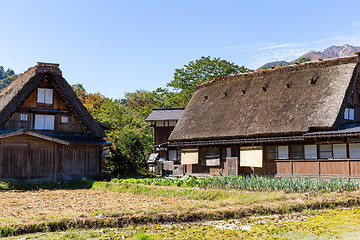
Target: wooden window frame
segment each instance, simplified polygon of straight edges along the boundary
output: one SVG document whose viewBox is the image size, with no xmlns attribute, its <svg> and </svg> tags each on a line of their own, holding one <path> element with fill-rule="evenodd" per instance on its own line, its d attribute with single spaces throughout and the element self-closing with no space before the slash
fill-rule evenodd
<svg viewBox="0 0 360 240">
<path fill-rule="evenodd" d="M 304 144 L 293 144 L 295 145 L 290 145 L 290 159 L 295 159 L 293 160 L 301 159 L 305 159 L 305 153 Z M 301 146 L 302 148 L 302 156 L 296 156 L 295 158 L 295 151 L 294 153 L 295 146 Z"/>
<path fill-rule="evenodd" d="M 333 145 L 334 144 L 318 144 L 318 159 L 332 159 L 334 158 Z M 321 151 L 321 146 L 330 146 L 331 148 L 331 150 L 329 151 Z M 328 153 L 331 152 L 331 157 L 326 157 L 326 158 L 321 156 L 321 153 Z"/>
<path fill-rule="evenodd" d="M 41 88 L 37 88 L 37 96 L 36 100 L 38 105 L 47 106 L 52 106 L 54 102 L 54 90 L 51 88 L 43 88 L 39 87 Z M 51 96 L 50 101 L 49 100 L 48 102 L 46 97 L 49 92 L 51 92 Z M 39 99 L 40 97 L 40 91 L 42 91 L 44 95 L 42 98 L 44 99 Z"/>
<path fill-rule="evenodd" d="M 34 130 L 39 130 L 54 131 L 55 129 L 55 115 L 38 114 L 35 114 L 34 117 Z M 44 118 L 44 124 L 43 122 L 44 128 L 36 128 L 36 123 L 37 123 L 36 119 L 37 117 L 39 118 L 43 116 Z M 46 124 L 46 117 L 48 116 L 53 118 L 53 122 L 52 124 L 53 128 L 45 128 Z"/>
<path fill-rule="evenodd" d="M 69 117 L 67 116 L 60 116 L 60 123 L 63 124 L 68 124 L 69 122 Z M 66 121 L 63 121 L 63 119 L 66 119 Z"/>
<path fill-rule="evenodd" d="M 355 120 L 355 109 L 350 107 L 347 107 L 344 112 L 344 119 L 347 120 L 351 120 L 351 121 Z M 352 118 L 350 118 L 351 115 L 350 114 L 352 111 Z"/>
<path fill-rule="evenodd" d="M 27 122 L 29 117 L 28 118 L 28 114 L 26 113 L 20 113 L 20 121 L 23 122 Z"/>
</svg>

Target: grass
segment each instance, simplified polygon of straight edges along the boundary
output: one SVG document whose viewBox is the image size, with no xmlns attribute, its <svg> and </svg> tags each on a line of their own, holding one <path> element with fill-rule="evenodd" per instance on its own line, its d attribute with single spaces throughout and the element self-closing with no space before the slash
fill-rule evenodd
<svg viewBox="0 0 360 240">
<path fill-rule="evenodd" d="M 3 190 L 3 191 L 10 190 L 37 190 L 46 189 L 50 190 L 61 189 L 91 189 L 94 182 L 95 181 L 93 181 L 71 180 L 73 181 L 69 181 L 49 182 L 51 181 L 45 182 L 32 182 L 28 181 L 20 182 L 15 182 L 11 181 L 5 182 L 0 182 L 0 191 Z"/>
<path fill-rule="evenodd" d="M 321 210 L 313 214 L 306 214 L 302 213 L 281 215 L 261 216 L 253 216 L 246 218 L 221 221 L 187 223 L 169 224 L 159 224 L 133 225 L 122 228 L 104 228 L 93 230 L 70 231 L 51 233 L 42 233 L 27 235 L 27 239 L 50 239 L 54 240 L 59 239 L 86 239 L 90 238 L 105 239 L 153 240 L 158 239 L 170 240 L 171 239 L 273 239 L 354 239 L 360 234 L 360 220 L 359 216 L 360 212 L 360 208 L 353 208 L 351 209 Z"/>
<path fill-rule="evenodd" d="M 356 191 L 360 189 L 360 185 L 358 181 L 350 179 L 338 178 L 329 179 L 317 178 L 293 178 L 289 177 L 285 178 L 276 178 L 268 176 L 263 176 L 252 175 L 248 176 L 210 176 L 202 178 L 198 178 L 194 176 L 190 176 L 182 179 L 157 178 L 135 179 L 112 179 L 111 182 L 120 183 L 133 183 L 149 185 L 166 186 L 174 186 L 197 187 L 205 189 L 213 188 L 218 189 L 230 189 L 256 191 L 277 191 L 282 190 L 288 192 L 300 192 L 302 193 L 311 191 L 320 192 L 349 191 Z"/>
<path fill-rule="evenodd" d="M 133 239 L 171 239 L 183 233 L 174 231 L 169 235 L 162 235 L 137 226 L 141 225 L 168 222 L 180 223 L 190 221 L 215 220 L 247 217 L 256 214 L 264 215 L 271 214 L 285 214 L 302 211 L 306 214 L 314 214 L 319 209 L 349 206 L 358 206 L 360 202 L 360 192 L 356 190 L 357 182 L 347 180 L 331 181 L 306 179 L 302 181 L 295 179 L 287 179 L 283 180 L 257 177 L 242 178 L 228 177 L 214 177 L 207 180 L 192 177 L 183 180 L 171 179 L 154 179 L 136 179 L 116 180 L 112 182 L 72 181 L 56 183 L 0 183 L 1 191 L 20 190 L 4 193 L 3 197 L 15 195 L 10 200 L 16 204 L 16 196 L 32 195 L 37 196 L 38 192 L 43 193 L 47 196 L 67 196 L 66 199 L 79 199 L 80 195 L 68 195 L 82 190 L 81 195 L 92 196 L 90 199 L 86 198 L 82 200 L 83 205 L 92 199 L 97 197 L 104 201 L 103 196 L 116 196 L 111 201 L 126 197 L 132 206 L 122 215 L 117 215 L 126 201 L 111 211 L 105 208 L 96 208 L 91 212 L 84 208 L 87 212 L 87 217 L 66 216 L 60 217 L 51 213 L 33 221 L 18 223 L 17 218 L 11 218 L 12 222 L 0 226 L 0 237 L 5 237 L 28 233 L 63 231 L 69 229 L 80 229 L 114 227 L 125 227 L 133 224 L 135 229 L 128 229 L 129 233 L 121 233 Z M 215 229 L 211 226 L 180 225 L 184 232 L 190 232 L 200 237 L 208 231 L 214 233 L 213 237 L 216 239 L 218 234 L 224 239 L 231 235 L 242 237 L 248 237 L 242 231 L 235 232 Z M 288 232 L 286 229 L 295 228 L 284 225 L 267 228 L 260 224 L 252 225 L 265 235 L 273 236 Z M 277 185 L 276 190 L 264 190 L 263 185 L 275 181 L 271 188 Z M 67 232 L 67 238 L 81 239 L 82 235 L 77 236 L 75 232 Z M 143 205 L 148 198 L 152 201 L 159 201 L 159 205 Z M 75 188 L 87 189 L 72 191 L 57 191 L 56 189 L 77 189 Z M 249 189 L 237 187 L 241 185 L 253 186 Z M 52 200 L 44 201 L 44 205 L 51 204 Z M 41 189 L 50 189 L 55 191 L 45 191 Z M 96 216 L 100 214 L 105 216 L 101 218 Z M 291 192 L 288 186 L 293 186 Z M 92 232 L 95 237 L 98 233 Z M 308 189 L 321 189 L 316 191 Z M 282 233 L 279 229 L 285 229 Z M 314 231 L 306 234 L 314 234 Z M 258 190 L 253 189 L 256 185 Z M 8 207 L 12 204 L 3 206 Z"/>
</svg>

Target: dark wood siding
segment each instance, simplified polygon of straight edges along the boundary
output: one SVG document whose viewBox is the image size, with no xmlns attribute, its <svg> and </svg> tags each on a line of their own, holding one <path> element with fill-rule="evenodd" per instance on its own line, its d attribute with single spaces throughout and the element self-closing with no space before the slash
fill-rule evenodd
<svg viewBox="0 0 360 240">
<path fill-rule="evenodd" d="M 84 177 L 90 177 L 100 172 L 101 147 L 97 145 L 73 145 L 65 146 L 55 143 L 24 135 L 14 137 L 10 137 L 0 141 L 0 179 L 9 178 L 36 180 L 47 180 L 74 179 Z"/>
<path fill-rule="evenodd" d="M 157 144 L 165 143 L 169 141 L 168 139 L 170 135 L 174 128 L 175 127 L 154 127 L 154 145 L 159 145 Z"/>
</svg>

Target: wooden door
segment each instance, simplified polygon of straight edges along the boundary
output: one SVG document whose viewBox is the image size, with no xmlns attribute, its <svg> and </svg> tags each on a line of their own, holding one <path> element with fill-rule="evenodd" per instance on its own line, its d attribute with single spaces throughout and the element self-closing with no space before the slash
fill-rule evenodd
<svg viewBox="0 0 360 240">
<path fill-rule="evenodd" d="M 238 158 L 236 157 L 226 157 L 226 162 L 227 168 L 226 168 L 227 170 L 226 175 L 229 176 L 231 175 L 236 176 L 238 175 Z"/>
<path fill-rule="evenodd" d="M 2 152 L 3 152 L 1 166 L 1 170 L 0 177 L 3 178 L 16 178 L 18 179 L 27 178 L 27 145 L 25 144 L 15 144 L 11 146 L 3 146 Z"/>
</svg>

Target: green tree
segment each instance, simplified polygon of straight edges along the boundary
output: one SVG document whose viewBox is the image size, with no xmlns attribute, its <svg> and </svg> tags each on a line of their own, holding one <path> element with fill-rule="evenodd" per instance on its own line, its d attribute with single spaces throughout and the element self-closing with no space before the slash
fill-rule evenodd
<svg viewBox="0 0 360 240">
<path fill-rule="evenodd" d="M 13 70 L 9 69 L 6 70 L 8 71 L 4 71 L 4 69 L 1 65 L 0 68 L 0 91 L 12 82 L 14 81 L 17 76 L 14 72 Z"/>
<path fill-rule="evenodd" d="M 113 176 L 135 175 L 140 172 L 144 173 L 148 170 L 146 162 L 146 158 L 152 149 L 153 137 L 152 130 L 148 123 L 144 121 L 144 117 L 140 114 L 134 114 L 134 110 L 130 106 L 119 100 L 107 98 L 100 93 L 95 93 L 95 94 L 86 92 L 82 84 L 76 84 L 72 86 L 75 92 L 81 100 L 84 105 L 95 119 L 105 124 L 111 128 L 106 131 L 108 141 L 112 143 L 110 147 L 110 158 L 107 164 Z M 147 107 L 146 103 L 137 106 L 134 101 L 130 103 L 138 107 L 138 111 L 142 111 L 142 107 Z"/>
<path fill-rule="evenodd" d="M 300 63 L 303 63 L 311 61 L 311 59 L 307 58 L 301 58 L 297 61 Z"/>
<path fill-rule="evenodd" d="M 152 149 L 147 147 L 147 139 L 143 136 L 134 130 L 127 130 L 123 132 L 121 136 L 118 140 L 118 147 L 110 149 L 111 155 L 110 159 L 107 164 L 111 171 L 114 176 L 124 176 L 137 175 L 143 169 L 147 169 L 146 159 L 151 150 Z"/>
<path fill-rule="evenodd" d="M 184 107 L 186 106 L 196 88 L 197 84 L 205 82 L 212 80 L 217 77 L 227 76 L 235 72 L 238 73 L 243 73 L 251 70 L 243 66 L 238 66 L 238 65 L 219 58 L 215 58 L 211 59 L 209 55 L 208 57 L 202 57 L 194 61 L 191 61 L 181 69 L 176 69 L 175 71 L 173 80 L 168 83 L 167 86 L 171 87 L 179 93 L 179 95 L 173 94 L 172 98 L 177 98 L 176 102 L 181 106 Z"/>
</svg>

